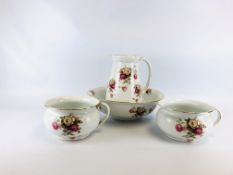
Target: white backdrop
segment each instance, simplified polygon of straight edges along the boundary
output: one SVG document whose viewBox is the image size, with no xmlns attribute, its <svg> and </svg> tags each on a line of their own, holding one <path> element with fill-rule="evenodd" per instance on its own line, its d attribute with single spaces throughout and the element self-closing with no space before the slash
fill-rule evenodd
<svg viewBox="0 0 233 175">
<path fill-rule="evenodd" d="M 151 63 L 153 68 L 151 86 L 160 90 L 165 93 L 166 97 L 184 97 L 204 100 L 218 106 L 225 116 L 225 121 L 220 128 L 221 132 L 215 142 L 208 142 L 204 148 L 198 147 L 199 153 L 208 152 L 205 156 L 213 155 L 202 162 L 213 162 L 207 167 L 203 166 L 205 174 L 210 173 L 222 173 L 223 169 L 218 169 L 218 162 L 212 161 L 219 157 L 222 162 L 228 154 L 232 163 L 232 143 L 226 143 L 232 138 L 231 115 L 231 105 L 226 101 L 232 101 L 233 95 L 233 4 L 233 0 L 97 0 L 42 0 L 38 1 L 22 0 L 0 0 L 0 84 L 1 120 L 11 124 L 19 130 L 16 143 L 9 138 L 16 134 L 2 124 L 3 129 L 1 135 L 3 141 L 0 145 L 0 162 L 5 168 L 0 170 L 4 175 L 21 173 L 28 174 L 32 171 L 16 166 L 15 171 L 10 169 L 10 164 L 17 165 L 21 161 L 15 157 L 26 155 L 29 165 L 35 169 L 37 163 L 41 163 L 43 168 L 42 172 L 47 173 L 57 167 L 50 168 L 45 162 L 53 161 L 53 156 L 61 156 L 53 152 L 47 161 L 41 157 L 35 162 L 29 158 L 36 153 L 36 149 L 47 154 L 59 145 L 56 149 L 62 151 L 69 149 L 67 144 L 62 146 L 48 138 L 41 123 L 41 117 L 43 113 L 42 103 L 47 98 L 59 95 L 83 95 L 89 89 L 107 84 L 111 69 L 111 54 L 133 54 L 145 56 Z M 172 149 L 168 143 L 161 141 L 163 146 L 168 149 L 168 153 L 175 156 L 172 150 L 180 151 L 176 144 Z M 91 149 L 87 142 L 82 142 L 83 147 L 79 145 L 80 151 L 86 153 Z M 23 131 L 15 122 L 14 117 L 18 117 L 16 121 L 24 126 L 26 121 L 33 123 L 30 127 L 25 126 Z M 139 148 L 139 154 L 145 162 L 149 156 L 149 152 L 144 152 Z M 114 134 L 115 125 L 110 123 L 105 129 L 110 129 L 109 133 Z M 98 153 L 101 149 L 97 143 L 97 152 L 91 151 L 97 158 L 103 157 Z M 233 172 L 230 164 L 226 164 L 225 171 L 229 174 Z M 160 168 L 158 172 L 165 172 L 164 165 L 157 160 Z M 101 134 L 97 134 L 90 143 L 95 144 Z M 136 130 L 138 123 L 135 129 L 141 138 L 146 133 Z M 136 167 L 135 172 L 131 169 L 125 172 L 131 173 L 141 172 Z M 187 151 L 195 147 L 180 146 Z M 107 164 L 113 169 L 117 161 Z M 156 172 L 151 165 L 147 173 Z M 117 143 L 117 148 L 124 152 L 121 144 Z M 41 133 L 34 132 L 37 127 L 42 129 Z M 73 155 L 76 148 L 69 145 Z M 129 139 L 126 145 L 130 145 L 135 142 Z M 176 161 L 183 164 L 185 157 Z M 216 144 L 214 148 L 208 148 L 209 144 Z M 190 150 L 193 155 L 198 154 L 194 150 Z M 133 157 L 134 153 L 129 151 L 129 156 Z M 104 169 L 99 169 L 98 173 L 103 173 Z M 194 174 L 202 172 L 195 169 Z M 35 116 L 27 120 L 26 116 Z M 103 134 L 103 138 L 112 138 Z M 16 150 L 13 145 L 20 145 Z M 141 71 L 145 77 L 147 72 Z M 121 128 L 123 136 L 125 128 Z M 117 173 L 124 173 L 121 171 L 113 171 Z M 107 149 L 103 142 L 103 149 Z M 209 167 L 216 167 L 213 171 Z M 111 160 L 106 154 L 105 158 Z M 30 110 L 25 108 L 30 105 Z M 27 137 L 22 133 L 28 133 Z M 132 137 L 126 134 L 126 138 Z M 65 172 L 65 168 L 59 172 Z M 85 168 L 81 169 L 84 174 Z M 110 173 L 111 168 L 106 170 Z M 11 153 L 12 149 L 17 151 Z M 161 151 L 161 162 L 163 156 Z M 33 145 L 34 141 L 38 146 Z M 166 159 L 171 158 L 165 155 Z M 142 65 L 142 70 L 146 65 Z M 131 150 L 127 146 L 126 150 Z M 154 157 L 150 157 L 152 162 Z"/>
<path fill-rule="evenodd" d="M 153 73 L 152 86 L 160 89 L 168 94 L 174 93 L 178 96 L 183 93 L 190 94 L 216 96 L 232 96 L 233 85 L 231 76 L 233 72 L 232 66 L 233 62 L 233 2 L 224 0 L 215 1 L 209 0 L 200 1 L 168 0 L 162 1 L 157 0 L 135 1 L 126 0 L 82 1 L 13 1 L 0 1 L 0 73 L 1 93 L 11 95 L 20 93 L 33 95 L 34 94 L 56 93 L 56 95 L 63 94 L 83 94 L 87 89 L 106 84 L 110 74 L 112 54 L 139 54 L 147 57 L 153 66 Z"/>
</svg>

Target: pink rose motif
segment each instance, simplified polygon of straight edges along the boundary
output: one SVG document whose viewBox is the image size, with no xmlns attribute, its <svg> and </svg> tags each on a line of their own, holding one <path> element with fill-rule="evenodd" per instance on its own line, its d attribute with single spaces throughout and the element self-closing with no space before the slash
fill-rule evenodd
<svg viewBox="0 0 233 175">
<path fill-rule="evenodd" d="M 137 74 L 134 74 L 134 78 L 136 81 L 138 77 Z"/>
<path fill-rule="evenodd" d="M 53 122 L 52 125 L 53 129 L 55 130 L 59 129 L 60 126 L 59 125 L 57 122 Z"/>
<path fill-rule="evenodd" d="M 196 135 L 201 135 L 203 133 L 203 129 L 201 128 L 196 128 L 194 131 Z"/>
<path fill-rule="evenodd" d="M 111 84 L 113 85 L 110 85 L 111 89 L 115 89 L 115 84 Z"/>
<path fill-rule="evenodd" d="M 122 87 L 123 92 L 126 92 L 127 91 L 127 87 Z"/>
<path fill-rule="evenodd" d="M 129 111 L 131 113 L 135 113 L 135 111 L 132 107 Z"/>
<path fill-rule="evenodd" d="M 79 127 L 81 126 L 75 124 L 71 125 L 69 129 L 72 131 L 77 131 L 81 128 Z"/>
<path fill-rule="evenodd" d="M 112 79 L 109 81 L 109 85 L 110 89 L 115 89 L 115 85 L 116 83 L 114 79 Z"/>
<path fill-rule="evenodd" d="M 182 132 L 184 128 L 183 127 L 181 124 L 176 124 L 176 126 L 175 127 L 178 132 Z"/>
<path fill-rule="evenodd" d="M 120 80 L 122 80 L 126 79 L 126 75 L 121 73 L 120 76 Z"/>
<path fill-rule="evenodd" d="M 135 89 L 135 93 L 138 94 L 140 93 L 140 90 L 139 89 Z"/>
<path fill-rule="evenodd" d="M 137 85 L 133 88 L 135 88 L 135 94 L 140 94 L 141 90 L 141 89 L 140 85 Z"/>
</svg>

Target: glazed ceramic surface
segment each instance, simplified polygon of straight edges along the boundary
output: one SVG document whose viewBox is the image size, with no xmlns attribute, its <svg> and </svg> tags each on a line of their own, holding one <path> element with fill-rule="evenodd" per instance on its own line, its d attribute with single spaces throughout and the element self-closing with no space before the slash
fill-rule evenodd
<svg viewBox="0 0 233 175">
<path fill-rule="evenodd" d="M 113 62 L 112 71 L 107 90 L 106 97 L 107 100 L 115 101 L 128 102 L 141 102 L 142 100 L 142 94 L 144 90 L 148 89 L 149 84 L 151 75 L 151 67 L 148 61 L 142 57 L 138 56 L 115 55 L 117 56 L 113 56 Z M 148 74 L 146 86 L 143 88 L 141 83 L 140 82 L 140 78 L 144 78 L 139 76 L 139 63 L 140 61 L 144 61 L 147 65 L 149 74 Z"/>
<path fill-rule="evenodd" d="M 60 97 L 52 99 L 47 101 L 45 105 L 47 109 L 44 116 L 44 121 L 47 129 L 56 136 L 64 140 L 77 140 L 82 139 L 86 137 L 106 121 L 109 116 L 110 112 L 108 105 L 104 103 L 100 103 L 97 99 L 87 96 L 83 97 Z M 99 110 L 100 105 L 104 106 L 107 112 L 105 117 L 101 121 L 100 117 Z"/>
<path fill-rule="evenodd" d="M 169 137 L 175 140 L 185 142 L 193 142 L 197 141 L 201 139 L 209 133 L 213 127 L 219 122 L 221 118 L 221 114 L 216 108 L 202 102 L 195 101 L 191 100 L 173 100 L 171 101 L 165 101 L 160 103 L 161 108 L 157 111 L 156 117 L 157 123 L 161 130 Z"/>
<path fill-rule="evenodd" d="M 151 113 L 155 108 L 158 102 L 164 97 L 162 93 L 158 91 L 153 89 L 149 89 L 142 95 L 143 99 L 141 103 L 140 103 L 118 102 L 105 100 L 106 88 L 107 87 L 98 87 L 100 88 L 96 88 L 89 91 L 88 94 L 96 98 L 102 102 L 104 102 L 108 104 L 111 110 L 111 115 L 114 119 L 123 120 L 130 120 L 139 119 Z M 101 110 L 105 113 L 106 111 L 102 106 Z"/>
</svg>

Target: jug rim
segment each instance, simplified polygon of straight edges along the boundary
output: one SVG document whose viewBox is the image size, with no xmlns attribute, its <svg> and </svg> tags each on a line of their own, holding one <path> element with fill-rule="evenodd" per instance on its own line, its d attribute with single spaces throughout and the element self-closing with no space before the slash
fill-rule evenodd
<svg viewBox="0 0 233 175">
<path fill-rule="evenodd" d="M 133 55 L 119 54 L 115 54 L 117 55 L 112 55 L 112 59 L 115 61 L 125 62 L 126 63 L 135 62 L 139 61 L 144 58 L 144 57 L 137 55 Z"/>
</svg>

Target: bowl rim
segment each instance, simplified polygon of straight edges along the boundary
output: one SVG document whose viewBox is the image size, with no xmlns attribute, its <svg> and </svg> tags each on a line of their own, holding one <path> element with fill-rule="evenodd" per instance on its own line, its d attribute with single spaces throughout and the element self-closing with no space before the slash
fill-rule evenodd
<svg viewBox="0 0 233 175">
<path fill-rule="evenodd" d="M 121 103 L 123 104 L 138 105 L 142 104 L 140 105 L 151 103 L 155 103 L 160 101 L 165 98 L 164 94 L 160 91 L 156 89 L 150 88 L 147 88 L 152 90 L 152 92 L 154 91 L 158 94 L 160 95 L 160 99 L 159 97 L 158 100 L 154 100 L 142 102 L 131 102 L 115 101 L 109 100 L 97 98 L 94 93 L 96 92 L 94 90 L 100 89 L 104 89 L 106 92 L 106 88 L 108 88 L 104 86 L 100 86 L 89 90 L 87 93 L 89 95 L 93 97 L 98 99 L 98 100 L 102 102 L 113 103 L 117 103 L 117 104 Z"/>
</svg>

